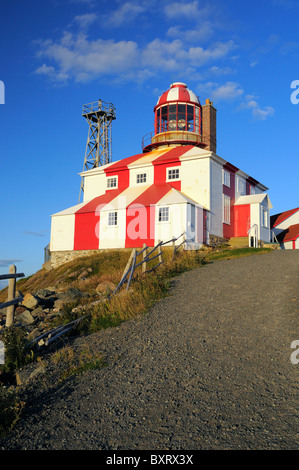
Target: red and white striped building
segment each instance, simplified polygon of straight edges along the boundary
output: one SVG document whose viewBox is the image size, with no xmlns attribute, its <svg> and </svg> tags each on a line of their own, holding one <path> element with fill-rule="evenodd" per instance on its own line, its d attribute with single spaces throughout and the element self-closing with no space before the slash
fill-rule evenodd
<svg viewBox="0 0 299 470">
<path fill-rule="evenodd" d="M 299 249 L 299 207 L 271 216 L 270 223 L 271 221 L 271 227 L 282 249 Z"/>
<path fill-rule="evenodd" d="M 248 229 L 256 227 L 258 240 L 270 242 L 270 211 L 272 207 L 265 186 L 216 153 L 216 109 L 208 99 L 203 106 L 192 91 L 184 83 L 173 83 L 159 99 L 154 109 L 155 117 L 155 129 L 152 135 L 147 136 L 143 142 L 143 152 L 85 172 L 80 175 L 84 177 L 84 199 L 82 203 L 52 215 L 50 251 L 54 252 L 140 247 L 145 243 L 149 246 L 154 246 L 158 240 L 168 240 L 185 232 L 190 245 L 196 248 L 204 244 L 209 244 L 212 237 L 227 238 L 248 236 Z"/>
</svg>

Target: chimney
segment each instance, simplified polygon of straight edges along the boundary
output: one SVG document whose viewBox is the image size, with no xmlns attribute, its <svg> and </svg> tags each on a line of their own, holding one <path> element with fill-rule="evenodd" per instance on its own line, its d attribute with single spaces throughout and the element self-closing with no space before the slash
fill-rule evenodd
<svg viewBox="0 0 299 470">
<path fill-rule="evenodd" d="M 207 98 L 205 105 L 202 105 L 202 137 L 203 141 L 206 145 L 205 149 L 216 153 L 216 114 L 217 110 L 213 107 L 213 103 Z"/>
</svg>

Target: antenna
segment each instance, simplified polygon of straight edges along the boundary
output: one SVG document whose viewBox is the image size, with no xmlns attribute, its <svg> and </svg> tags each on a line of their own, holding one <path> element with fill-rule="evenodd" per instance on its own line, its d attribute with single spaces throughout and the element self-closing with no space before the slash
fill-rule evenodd
<svg viewBox="0 0 299 470">
<path fill-rule="evenodd" d="M 89 125 L 89 129 L 83 167 L 83 172 L 106 164 L 112 162 L 112 143 L 111 139 L 112 131 L 112 121 L 116 119 L 116 112 L 114 106 L 110 103 L 105 103 L 102 99 L 95 102 L 83 105 L 82 116 L 85 117 Z M 82 176 L 79 197 L 79 202 L 80 204 L 81 192 L 84 192 L 84 176 Z"/>
</svg>

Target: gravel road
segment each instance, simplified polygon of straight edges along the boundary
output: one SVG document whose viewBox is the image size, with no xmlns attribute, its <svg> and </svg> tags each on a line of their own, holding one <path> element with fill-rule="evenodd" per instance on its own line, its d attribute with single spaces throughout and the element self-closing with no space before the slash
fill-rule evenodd
<svg viewBox="0 0 299 470">
<path fill-rule="evenodd" d="M 158 303 L 145 315 L 140 318 L 75 341 L 74 346 L 87 341 L 105 354 L 109 366 L 70 379 L 50 390 L 33 388 L 28 399 L 27 412 L 11 434 L 0 442 L 0 449 L 57 450 L 116 450 L 279 449 L 299 449 L 298 420 L 298 379 L 299 365 L 290 363 L 291 343 L 299 338 L 298 321 L 299 289 L 299 250 L 280 251 L 276 250 L 268 254 L 215 262 L 177 277 L 170 295 Z"/>
</svg>

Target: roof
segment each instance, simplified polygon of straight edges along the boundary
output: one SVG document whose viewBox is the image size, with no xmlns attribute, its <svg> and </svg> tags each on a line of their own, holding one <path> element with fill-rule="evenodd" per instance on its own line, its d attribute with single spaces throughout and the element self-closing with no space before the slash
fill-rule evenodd
<svg viewBox="0 0 299 470">
<path fill-rule="evenodd" d="M 278 214 L 274 215 L 273 214 L 270 218 L 271 228 L 275 227 L 281 223 L 289 217 L 295 213 L 299 210 L 299 207 L 297 207 L 297 208 L 282 212 Z"/>
<path fill-rule="evenodd" d="M 262 203 L 265 198 L 267 198 L 268 206 L 271 209 L 273 207 L 270 200 L 268 195 L 265 193 L 261 193 L 257 194 L 247 195 L 241 196 L 236 200 L 234 205 L 244 205 L 258 203 Z"/>
<path fill-rule="evenodd" d="M 164 92 L 159 98 L 156 107 L 169 102 L 186 102 L 200 104 L 198 97 L 194 93 L 194 92 L 187 88 L 187 84 L 180 82 L 176 82 L 170 85 L 170 89 Z"/>
<path fill-rule="evenodd" d="M 294 224 L 289 227 L 281 232 L 277 235 L 276 234 L 277 239 L 280 243 L 283 242 L 285 242 L 295 240 L 299 237 L 299 224 Z"/>
<path fill-rule="evenodd" d="M 144 166 L 152 164 L 155 165 L 177 161 L 178 162 L 188 159 L 199 158 L 211 158 L 223 165 L 241 173 L 245 178 L 257 185 L 258 185 L 261 190 L 266 191 L 268 188 L 238 168 L 234 166 L 224 159 L 207 150 L 205 150 L 193 145 L 170 145 L 167 147 L 155 149 L 147 153 L 138 154 L 110 163 L 79 173 L 83 177 L 100 173 L 105 172 L 107 176 L 109 176 L 116 172 Z"/>
<path fill-rule="evenodd" d="M 138 187 L 129 187 L 122 191 L 117 189 L 108 191 L 104 194 L 96 197 L 89 201 L 84 202 L 57 213 L 53 215 L 55 216 L 89 213 L 98 213 L 102 210 L 116 210 L 130 208 L 148 207 L 152 205 L 164 205 L 187 203 L 198 205 L 198 203 L 190 198 L 167 183 L 160 184 L 155 184 Z"/>
</svg>

